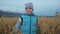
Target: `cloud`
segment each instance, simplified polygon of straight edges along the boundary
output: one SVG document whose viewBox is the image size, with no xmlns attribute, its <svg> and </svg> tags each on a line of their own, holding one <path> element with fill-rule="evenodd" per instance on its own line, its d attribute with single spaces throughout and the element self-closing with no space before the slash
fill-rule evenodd
<svg viewBox="0 0 60 34">
<path fill-rule="evenodd" d="M 59 11 L 60 13 L 60 1 L 59 3 L 60 0 L 0 0 L 0 10 L 4 10 L 15 11 L 15 10 L 20 12 L 22 12 L 20 11 L 25 12 L 25 3 L 32 2 L 34 7 L 34 13 L 36 14 L 43 15 L 49 15 L 53 12 L 52 16 L 56 11 Z M 43 14 L 43 13 L 44 13 L 45 14 Z M 47 13 L 49 14 L 46 14 Z"/>
</svg>

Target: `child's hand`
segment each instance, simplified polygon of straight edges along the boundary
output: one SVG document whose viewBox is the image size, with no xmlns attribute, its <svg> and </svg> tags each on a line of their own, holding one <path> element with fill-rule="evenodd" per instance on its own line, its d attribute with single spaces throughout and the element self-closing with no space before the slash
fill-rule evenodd
<svg viewBox="0 0 60 34">
<path fill-rule="evenodd" d="M 40 25 L 38 24 L 34 25 L 38 28 L 40 28 Z"/>
</svg>

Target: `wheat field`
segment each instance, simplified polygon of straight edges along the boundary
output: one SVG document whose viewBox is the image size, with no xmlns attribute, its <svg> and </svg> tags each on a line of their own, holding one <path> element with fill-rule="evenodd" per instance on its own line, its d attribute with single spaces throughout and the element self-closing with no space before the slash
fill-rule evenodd
<svg viewBox="0 0 60 34">
<path fill-rule="evenodd" d="M 40 27 L 38 31 L 37 29 L 37 34 L 60 34 L 60 17 L 54 17 L 50 18 L 44 17 L 38 17 L 38 22 Z M 0 20 L 0 34 L 13 34 L 13 32 L 12 31 L 15 26 L 16 22 L 17 24 L 18 18 L 19 17 L 1 17 Z M 18 34 L 19 34 L 19 33 L 18 32 Z"/>
</svg>

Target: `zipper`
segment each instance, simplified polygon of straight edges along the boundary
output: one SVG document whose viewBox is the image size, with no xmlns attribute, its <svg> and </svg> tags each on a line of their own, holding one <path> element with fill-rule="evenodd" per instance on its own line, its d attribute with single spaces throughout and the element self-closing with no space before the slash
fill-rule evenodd
<svg viewBox="0 0 60 34">
<path fill-rule="evenodd" d="M 30 17 L 30 29 L 29 34 L 31 34 L 31 14 Z"/>
</svg>

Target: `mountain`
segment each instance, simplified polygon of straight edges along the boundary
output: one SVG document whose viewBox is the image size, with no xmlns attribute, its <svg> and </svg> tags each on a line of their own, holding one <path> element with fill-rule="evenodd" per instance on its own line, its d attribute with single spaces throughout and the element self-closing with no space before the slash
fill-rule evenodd
<svg viewBox="0 0 60 34">
<path fill-rule="evenodd" d="M 4 11 L 0 10 L 0 15 L 2 16 L 6 16 L 10 17 L 8 16 L 15 17 L 13 16 L 17 17 L 20 17 L 21 14 L 17 12 L 16 12 Z"/>
</svg>

